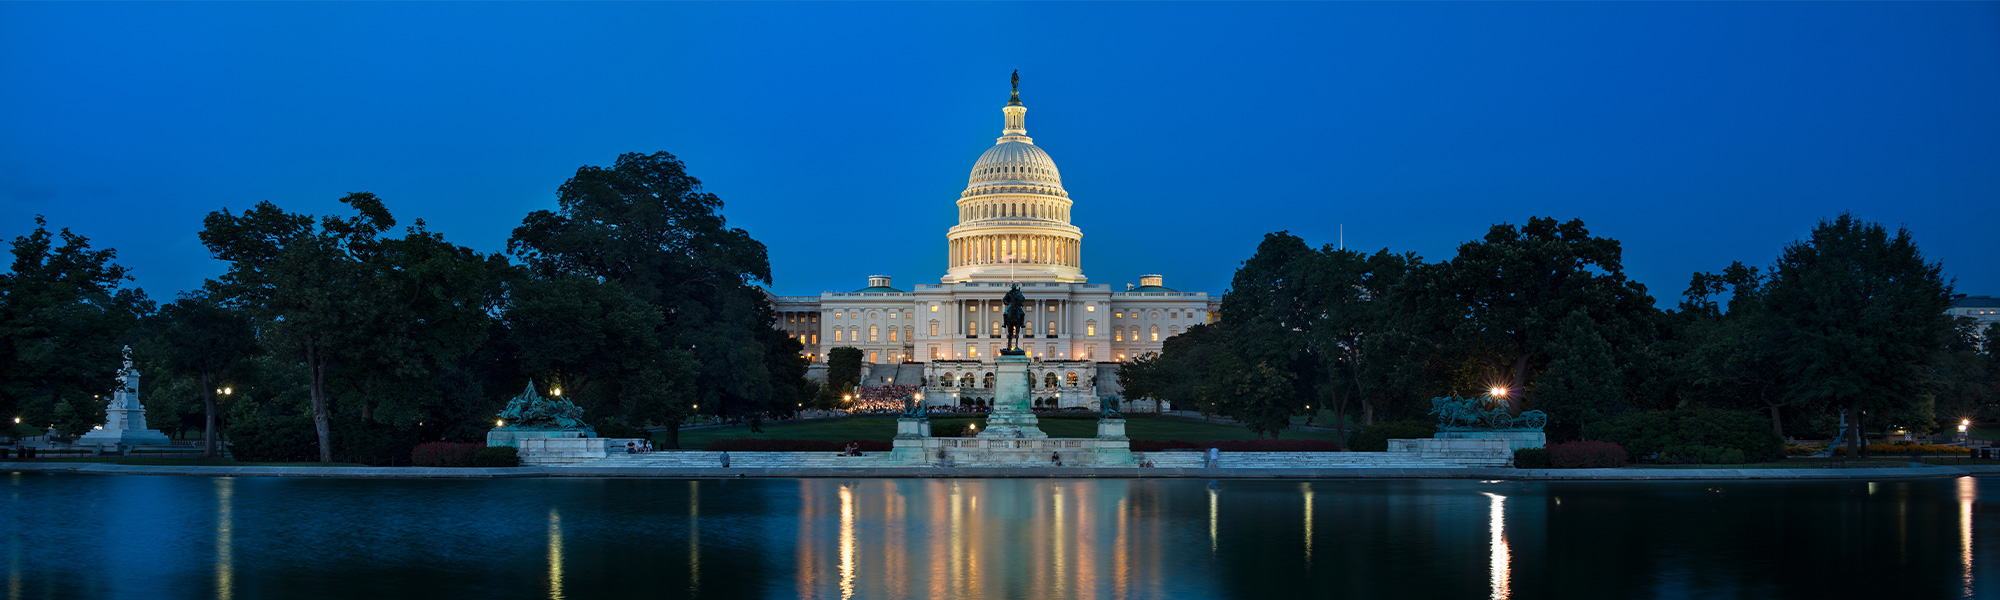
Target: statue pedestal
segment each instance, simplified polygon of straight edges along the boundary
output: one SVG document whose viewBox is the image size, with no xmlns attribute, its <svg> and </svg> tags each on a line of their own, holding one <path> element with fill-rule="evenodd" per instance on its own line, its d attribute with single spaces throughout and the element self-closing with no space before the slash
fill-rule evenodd
<svg viewBox="0 0 2000 600">
<path fill-rule="evenodd" d="M 490 429 L 486 437 L 486 445 L 491 446 L 507 446 L 520 447 L 520 439 L 589 438 L 594 437 L 593 432 L 577 429 L 530 428 L 510 426 Z"/>
<path fill-rule="evenodd" d="M 1120 418 L 1099 419 L 1097 439 L 1102 440 L 1129 440 L 1125 433 L 1126 421 Z"/>
<path fill-rule="evenodd" d="M 898 419 L 896 439 L 922 439 L 930 436 L 930 423 L 927 419 L 903 417 Z"/>
<path fill-rule="evenodd" d="M 1497 430 L 1493 431 L 1440 431 L 1434 434 L 1434 439 L 1494 439 L 1507 441 L 1511 450 L 1516 450 L 1528 448 L 1543 448 L 1546 444 L 1546 433 L 1539 431 L 1520 431 Z"/>
<path fill-rule="evenodd" d="M 1029 358 L 1023 354 L 1003 354 L 996 358 L 997 367 L 992 410 L 986 420 L 986 426 L 976 437 L 992 439 L 1007 438 L 1043 439 L 1049 436 L 1038 428 L 1038 420 L 1030 407 L 1030 392 L 1032 383 L 1028 371 Z"/>
</svg>

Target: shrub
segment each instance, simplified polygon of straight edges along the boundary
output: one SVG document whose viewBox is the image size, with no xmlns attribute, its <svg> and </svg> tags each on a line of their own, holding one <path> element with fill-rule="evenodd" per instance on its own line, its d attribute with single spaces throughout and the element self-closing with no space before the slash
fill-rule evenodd
<svg viewBox="0 0 2000 600">
<path fill-rule="evenodd" d="M 521 466 L 517 448 L 510 446 L 489 446 L 477 450 L 472 456 L 472 466 L 479 467 L 514 467 Z"/>
<path fill-rule="evenodd" d="M 1627 461 L 1627 454 L 1624 448 L 1615 443 L 1598 441 L 1579 441 L 1573 442 L 1550 444 L 1547 448 L 1551 468 L 1609 468 L 1622 467 Z"/>
<path fill-rule="evenodd" d="M 1132 440 L 1130 446 L 1133 451 L 1195 450 L 1203 451 L 1212 447 L 1221 451 L 1236 452 L 1314 452 L 1339 451 L 1338 445 L 1331 440 L 1273 439 L 1259 440 L 1226 440 L 1206 442 L 1189 442 L 1177 440 Z"/>
<path fill-rule="evenodd" d="M 1905 456 L 1913 452 L 1926 456 L 1939 456 L 1966 455 L 1970 454 L 1970 449 L 1965 447 L 1935 444 L 1870 444 L 1865 447 L 1868 454 L 1879 454 L 1887 456 Z M 1846 446 L 1836 446 L 1832 448 L 1834 456 L 1841 456 L 1845 454 Z"/>
<path fill-rule="evenodd" d="M 1547 468 L 1551 466 L 1550 454 L 1547 448 L 1524 448 L 1515 450 L 1514 457 L 1514 467 L 1519 468 Z"/>
<path fill-rule="evenodd" d="M 1819 453 L 1825 447 L 1817 445 L 1787 445 L 1784 453 L 1788 456 L 1809 456 Z"/>
<path fill-rule="evenodd" d="M 819 440 L 737 438 L 718 440 L 709 443 L 703 449 L 707 451 L 816 451 L 838 452 L 843 451 L 849 443 L 857 444 L 860 450 L 866 452 L 885 452 L 893 449 L 893 443 L 885 440 L 855 440 L 842 442 Z"/>
<path fill-rule="evenodd" d="M 318 460 L 317 437 L 311 417 L 266 415 L 259 411 L 243 409 L 234 411 L 226 429 L 229 451 L 232 458 L 245 462 L 305 462 Z"/>
<path fill-rule="evenodd" d="M 414 429 L 395 427 L 379 422 L 344 419 L 335 419 L 329 429 L 335 462 L 355 463 L 376 466 L 406 466 L 410 464 L 413 449 L 420 442 Z"/>
<path fill-rule="evenodd" d="M 472 443 L 433 442 L 417 445 L 412 452 L 412 462 L 415 466 L 428 467 L 474 467 L 474 456 L 480 449 L 484 448 L 484 444 Z"/>
<path fill-rule="evenodd" d="M 1356 451 L 1365 451 L 1378 452 L 1387 450 L 1387 439 L 1398 439 L 1432 438 L 1436 432 L 1435 423 L 1418 420 L 1406 420 L 1404 421 L 1384 422 L 1362 427 L 1350 439 L 1350 449 Z"/>
<path fill-rule="evenodd" d="M 1780 460 L 1785 454 L 1784 440 L 1772 431 L 1768 418 L 1760 412 L 1695 408 L 1664 411 L 1647 411 L 1628 414 L 1585 426 L 1584 433 L 1588 438 L 1616 443 L 1638 456 L 1661 455 L 1663 461 L 1671 459 L 1665 455 L 1670 448 L 1679 451 L 1682 457 L 1690 456 L 1691 447 L 1709 447 L 1740 450 L 1746 462 L 1762 462 Z M 1720 449 L 1715 458 L 1720 461 Z"/>
</svg>

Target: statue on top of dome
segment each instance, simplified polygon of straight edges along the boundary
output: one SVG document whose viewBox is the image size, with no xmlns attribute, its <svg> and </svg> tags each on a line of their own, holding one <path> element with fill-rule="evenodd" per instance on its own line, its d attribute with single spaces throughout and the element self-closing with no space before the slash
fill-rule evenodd
<svg viewBox="0 0 2000 600">
<path fill-rule="evenodd" d="M 1014 70 L 1012 76 L 1011 80 L 1012 86 L 1014 90 L 1018 91 L 1018 85 L 1019 81 L 1018 70 Z"/>
</svg>

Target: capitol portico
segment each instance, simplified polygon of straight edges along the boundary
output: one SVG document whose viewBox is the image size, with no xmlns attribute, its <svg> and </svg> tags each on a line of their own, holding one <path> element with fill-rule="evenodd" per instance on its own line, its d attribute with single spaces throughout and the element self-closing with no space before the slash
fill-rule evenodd
<svg viewBox="0 0 2000 600">
<path fill-rule="evenodd" d="M 992 398 L 993 357 L 1005 346 L 1002 324 L 1002 296 L 1017 282 L 1026 298 L 1027 322 L 1020 345 L 1034 361 L 1030 368 L 1035 402 L 1068 407 L 1095 408 L 1100 397 L 1117 395 L 1116 363 L 1159 351 L 1164 340 L 1213 319 L 1220 302 L 1201 292 L 1182 292 L 1166 287 L 1161 275 L 1144 275 L 1124 289 L 1089 282 L 1082 272 L 1082 230 L 1070 222 L 1072 203 L 1054 160 L 1026 134 L 1026 111 L 1016 88 L 1003 110 L 1003 135 L 974 162 L 967 186 L 956 202 L 957 225 L 947 230 L 948 266 L 939 284 L 920 284 L 907 291 L 894 287 L 888 275 L 869 275 L 867 287 L 851 292 L 830 292 L 815 296 L 772 296 L 779 328 L 803 343 L 815 378 L 824 377 L 824 351 L 849 346 L 863 352 L 863 385 L 923 385 L 927 404 L 948 405 Z"/>
</svg>

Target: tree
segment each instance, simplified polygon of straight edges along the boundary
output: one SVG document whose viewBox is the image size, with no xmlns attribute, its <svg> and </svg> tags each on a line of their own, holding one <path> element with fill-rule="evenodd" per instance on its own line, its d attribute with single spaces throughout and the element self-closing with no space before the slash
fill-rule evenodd
<svg viewBox="0 0 2000 600">
<path fill-rule="evenodd" d="M 691 409 L 682 399 L 691 394 L 697 363 L 688 349 L 663 347 L 661 314 L 617 283 L 578 276 L 564 276 L 549 280 L 523 280 L 512 295 L 505 318 L 525 372 L 543 377 L 543 383 L 561 381 L 565 396 L 578 403 L 592 422 L 636 426 L 652 422 L 679 422 Z M 670 428 L 667 447 L 677 447 L 677 428 Z"/>
<path fill-rule="evenodd" d="M 843 346 L 830 349 L 826 354 L 827 366 L 827 387 L 837 394 L 851 393 L 860 381 L 860 369 L 862 361 L 862 351 L 857 348 Z"/>
<path fill-rule="evenodd" d="M 321 462 L 332 462 L 327 378 L 338 350 L 369 344 L 371 323 L 357 322 L 356 315 L 379 315 L 379 288 L 363 262 L 382 251 L 379 236 L 396 223 L 381 201 L 370 193 L 353 193 L 340 199 L 359 214 L 345 218 L 288 213 L 265 201 L 237 216 L 226 209 L 208 214 L 200 238 L 215 258 L 230 263 L 229 270 L 217 283 L 217 294 L 230 304 L 251 312 L 269 326 L 268 343 L 302 358 L 307 368 L 313 421 Z"/>
<path fill-rule="evenodd" d="M 1779 345 L 1774 321 L 1764 302 L 1764 278 L 1756 267 L 1748 267 L 1738 262 L 1718 274 L 1695 273 L 1679 310 L 1688 321 L 1687 328 L 1692 348 L 1686 358 L 1692 387 L 1690 395 L 1723 406 L 1743 405 L 1768 410 L 1774 431 L 1783 437 L 1783 409 L 1800 400 L 1790 389 L 1780 362 L 1787 350 Z M 1726 293 L 1730 296 L 1726 311 L 1714 298 Z"/>
<path fill-rule="evenodd" d="M 719 212 L 723 204 L 717 196 L 701 191 L 701 185 L 671 153 L 659 152 L 649 155 L 633 153 L 621 155 L 611 168 L 583 166 L 558 189 L 558 210 L 531 212 L 509 240 L 508 250 L 525 261 L 533 275 L 547 279 L 572 274 L 615 283 L 658 311 L 664 321 L 659 331 L 662 347 L 688 350 L 698 365 L 698 375 L 692 378 L 693 392 L 668 400 L 677 404 L 706 406 L 718 414 L 755 414 L 798 382 L 775 382 L 766 360 L 778 338 L 762 334 L 775 325 L 775 315 L 757 283 L 771 283 L 766 248 L 741 229 L 730 229 Z M 665 423 L 673 436 L 680 422 L 672 420 Z"/>
<path fill-rule="evenodd" d="M 1775 265 L 1765 300 L 1773 308 L 1778 346 L 1786 349 L 1781 368 L 1800 399 L 1840 407 L 1853 426 L 1845 443 L 1850 457 L 1859 457 L 1863 411 L 1898 412 L 1928 401 L 1931 364 L 1953 331 L 1946 311 L 1951 304 L 1951 286 L 1944 280 L 1941 263 L 1926 263 L 1907 228 L 1891 236 L 1881 224 L 1864 222 L 1849 213 L 1817 225 L 1808 239 L 1788 244 Z"/>
<path fill-rule="evenodd" d="M 151 318 L 153 334 L 141 347 L 149 361 L 159 366 L 168 377 L 189 379 L 198 384 L 193 389 L 201 397 L 204 416 L 204 456 L 212 458 L 218 456 L 217 444 L 219 435 L 217 406 L 225 378 L 243 361 L 256 354 L 255 327 L 248 316 L 218 302 L 211 295 L 190 294 L 164 306 Z"/>
<path fill-rule="evenodd" d="M 1349 398 L 1359 402 L 1364 426 L 1375 424 L 1378 404 L 1385 399 L 1387 369 L 1393 369 L 1393 359 L 1377 360 L 1377 354 L 1389 346 L 1371 343 L 1375 338 L 1388 335 L 1397 322 L 1397 307 L 1383 300 L 1415 265 L 1421 265 L 1421 259 L 1411 254 L 1397 255 L 1384 250 L 1371 255 L 1330 246 L 1323 247 L 1314 257 L 1299 262 L 1300 272 L 1293 277 L 1304 283 L 1311 317 L 1302 328 L 1311 354 L 1318 359 L 1321 372 L 1327 376 L 1328 408 L 1333 409 L 1336 423 L 1344 429 L 1346 422 L 1345 411 Z"/>
<path fill-rule="evenodd" d="M 1616 348 L 1637 346 L 1653 305 L 1643 286 L 1627 279 L 1622 272 L 1622 251 L 1618 240 L 1591 236 L 1580 219 L 1564 222 L 1538 217 L 1519 227 L 1508 224 L 1494 225 L 1482 240 L 1462 244 L 1453 260 L 1419 270 L 1398 296 L 1402 306 L 1432 319 L 1430 338 L 1443 352 L 1472 359 L 1484 369 L 1487 385 L 1505 387 L 1525 397 L 1524 409 L 1536 402 L 1532 379 L 1546 369 L 1557 349 L 1561 321 L 1579 309 L 1591 316 L 1597 333 Z"/>
<path fill-rule="evenodd" d="M 47 420 L 57 404 L 69 402 L 69 414 L 95 414 L 95 424 L 102 423 L 102 399 L 116 388 L 117 371 L 121 363 L 120 340 L 153 306 L 140 289 L 125 287 L 130 278 L 125 268 L 115 263 L 115 249 L 92 250 L 88 239 L 65 228 L 52 235 L 44 218 L 37 216 L 35 230 L 12 241 L 13 259 L 8 272 L 0 275 L 0 366 L 0 415 L 30 417 L 36 422 Z"/>
<path fill-rule="evenodd" d="M 1579 437 L 1584 426 L 1612 415 L 1623 393 L 1620 372 L 1613 360 L 1613 350 L 1609 342 L 1598 335 L 1596 325 L 1588 313 L 1580 309 L 1563 319 L 1548 372 L 1537 380 L 1534 391 L 1539 408 L 1549 415 L 1548 429 L 1554 439 L 1569 440 Z"/>
</svg>

